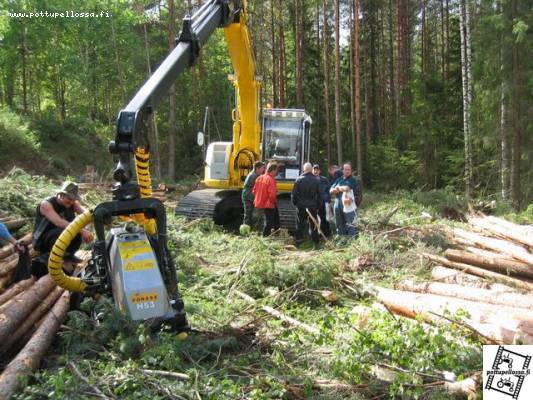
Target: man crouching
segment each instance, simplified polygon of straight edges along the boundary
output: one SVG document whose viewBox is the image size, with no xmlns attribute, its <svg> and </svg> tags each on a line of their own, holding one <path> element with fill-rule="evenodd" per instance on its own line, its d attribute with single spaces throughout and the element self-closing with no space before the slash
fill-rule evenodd
<svg viewBox="0 0 533 400">
<path fill-rule="evenodd" d="M 49 255 L 57 239 L 63 231 L 75 218 L 77 214 L 82 214 L 86 210 L 79 204 L 80 198 L 78 192 L 78 184 L 66 181 L 62 186 L 55 196 L 51 196 L 45 199 L 37 206 L 35 223 L 33 235 L 33 248 L 40 253 L 36 259 L 32 266 L 32 272 L 36 277 L 40 277 L 48 273 L 47 267 Z M 92 242 L 93 236 L 89 230 L 83 229 L 72 241 L 66 250 L 64 259 L 67 263 L 74 264 L 82 261 L 74 255 L 79 248 L 83 240 L 86 244 Z"/>
</svg>

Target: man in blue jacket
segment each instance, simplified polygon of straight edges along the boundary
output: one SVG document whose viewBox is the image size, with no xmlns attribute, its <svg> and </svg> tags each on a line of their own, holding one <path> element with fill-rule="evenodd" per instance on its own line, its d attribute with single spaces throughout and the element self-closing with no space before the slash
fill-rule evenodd
<svg viewBox="0 0 533 400">
<path fill-rule="evenodd" d="M 336 196 L 334 210 L 336 224 L 337 234 L 343 236 L 357 237 L 358 233 L 356 225 L 357 211 L 355 201 L 355 194 L 357 191 L 357 183 L 355 179 L 352 175 L 352 167 L 350 163 L 345 163 L 343 166 L 343 176 L 337 179 L 332 185 L 330 189 L 330 194 Z"/>
<path fill-rule="evenodd" d="M 322 203 L 318 211 L 318 215 L 320 218 L 320 229 L 325 236 L 328 237 L 331 235 L 331 229 L 326 213 L 326 207 L 329 207 L 330 199 L 329 188 L 330 190 L 330 183 L 327 178 L 320 175 L 321 172 L 319 164 L 315 164 L 313 167 L 313 173 L 319 181 L 320 185 L 320 190 L 322 194 Z"/>
<path fill-rule="evenodd" d="M 14 246 L 15 251 L 20 252 L 24 249 L 23 248 L 22 244 L 17 241 L 11 234 L 7 228 L 3 223 L 0 223 L 0 239 L 2 239 L 9 242 L 10 243 Z"/>
</svg>

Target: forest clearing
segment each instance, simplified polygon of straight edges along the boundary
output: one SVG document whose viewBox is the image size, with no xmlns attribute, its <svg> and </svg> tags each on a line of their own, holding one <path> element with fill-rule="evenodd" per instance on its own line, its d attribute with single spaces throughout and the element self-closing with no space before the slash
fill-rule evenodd
<svg viewBox="0 0 533 400">
<path fill-rule="evenodd" d="M 526 0 L 198 0 L 126 1 L 28 0 L 0 4 L 0 240 L 0 399 L 352 399 L 528 399 L 533 392 L 528 345 L 533 345 L 533 93 L 533 10 Z"/>
<path fill-rule="evenodd" d="M 531 237 L 531 225 L 516 226 L 494 217 L 476 217 L 464 222 L 447 219 L 451 209 L 468 216 L 467 202 L 462 198 L 443 192 L 397 192 L 386 195 L 367 192 L 360 238 L 352 242 L 329 241 L 319 250 L 295 248 L 289 234 L 264 239 L 256 234 L 243 238 L 204 219 L 186 221 L 169 213 L 169 240 L 179 274 L 178 278 L 193 332 L 181 342 L 170 332 L 153 333 L 145 324 L 132 322 L 119 313 L 107 298 L 84 300 L 79 311 L 70 311 L 49 334 L 57 334 L 50 349 L 43 349 L 31 368 L 43 366 L 13 398 L 195 398 L 218 399 L 309 398 L 340 399 L 401 397 L 412 398 L 474 398 L 480 393 L 481 344 L 532 343 L 533 333 L 530 324 L 533 264 L 522 240 Z M 29 221 L 32 216 L 34 201 L 55 189 L 49 180 L 14 171 L 0 182 L 7 190 L 0 195 L 6 215 L 15 215 L 15 220 Z M 55 303 L 58 308 L 64 296 L 50 285 L 40 295 L 51 299 L 24 328 L 10 327 L 17 332 L 11 346 L 2 348 L 5 364 L 21 356 L 42 331 L 34 325 Z M 8 248 L 2 248 L 0 267 L 4 291 L 0 298 L 2 313 L 9 309 L 5 297 L 23 299 L 24 294 L 37 291 L 41 281 L 22 282 L 11 286 L 6 278 L 13 269 Z M 86 203 L 97 204 L 107 190 L 87 190 Z M 0 376 L 0 393 L 8 393 L 15 381 Z M 517 222 L 531 221 L 529 214 L 509 214 Z M 4 370 L 16 370 L 16 360 Z M 478 205 L 488 212 L 486 202 Z M 19 326 L 25 319 L 19 313 Z"/>
</svg>

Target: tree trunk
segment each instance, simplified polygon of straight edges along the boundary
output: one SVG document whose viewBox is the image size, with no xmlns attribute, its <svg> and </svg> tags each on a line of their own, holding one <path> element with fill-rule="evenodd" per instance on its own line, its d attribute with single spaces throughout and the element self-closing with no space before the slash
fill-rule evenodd
<svg viewBox="0 0 533 400">
<path fill-rule="evenodd" d="M 22 73 L 22 83 L 23 105 L 23 110 L 25 114 L 28 114 L 27 86 L 27 52 L 28 54 L 27 47 L 27 39 L 26 35 L 27 31 L 26 26 L 22 26 L 22 32 L 21 39 L 22 41 L 20 51 L 21 55 Z"/>
<path fill-rule="evenodd" d="M 470 127 L 471 127 L 470 119 L 471 117 L 470 113 L 471 97 L 470 79 L 471 75 L 470 68 L 471 55 L 470 44 L 470 16 L 469 7 L 466 0 L 461 0 L 460 5 L 460 22 L 461 44 L 461 59 L 462 79 L 463 101 L 463 121 L 464 141 L 465 163 L 464 175 L 466 196 L 471 198 L 472 192 L 472 160 L 471 137 Z"/>
<path fill-rule="evenodd" d="M 426 0 L 421 0 L 421 10 L 422 8 L 421 15 L 421 68 L 422 76 L 426 75 L 427 67 L 427 39 L 426 24 L 427 26 L 426 19 Z"/>
<path fill-rule="evenodd" d="M 509 277 L 495 272 L 472 266 L 467 264 L 451 261 L 445 258 L 429 254 L 423 254 L 424 257 L 438 264 L 461 271 L 465 273 L 476 275 L 485 278 L 494 280 L 496 282 L 528 291 L 533 291 L 533 284 L 519 279 Z"/>
<path fill-rule="evenodd" d="M 533 295 L 524 295 L 513 293 L 495 293 L 491 290 L 485 289 L 466 287 L 460 285 L 434 282 L 429 282 L 417 283 L 410 280 L 406 280 L 400 283 L 399 287 L 403 290 L 420 293 L 425 293 L 462 299 L 476 302 L 513 307 L 513 308 L 518 306 L 526 309 L 533 310 Z"/>
<path fill-rule="evenodd" d="M 334 0 L 335 24 L 335 121 L 336 133 L 337 155 L 337 164 L 341 164 L 343 162 L 342 145 L 343 147 L 341 131 L 341 108 L 340 87 L 341 83 L 340 64 L 340 7 L 339 0 Z"/>
<path fill-rule="evenodd" d="M 278 26 L 279 34 L 279 70 L 278 68 L 279 74 L 278 76 L 279 80 L 278 88 L 279 86 L 279 107 L 284 108 L 286 107 L 285 90 L 285 69 L 286 59 L 285 36 L 285 29 L 283 21 L 284 17 L 282 1 L 279 0 L 278 6 L 279 14 L 279 20 L 280 22 Z"/>
<path fill-rule="evenodd" d="M 397 82 L 398 86 L 399 110 L 400 116 L 404 116 L 408 114 L 409 108 L 409 95 L 408 80 L 409 58 L 410 60 L 409 51 L 410 47 L 409 42 L 409 29 L 408 6 L 408 0 L 397 0 L 397 27 L 398 49 L 398 66 L 397 70 L 398 75 Z"/>
<path fill-rule="evenodd" d="M 503 200 L 508 201 L 510 200 L 510 183 L 511 179 L 510 172 L 511 168 L 510 163 L 510 135 L 508 131 L 507 120 L 507 115 L 508 111 L 507 106 L 509 85 L 508 84 L 509 74 L 506 67 L 507 63 L 506 57 L 508 52 L 505 42 L 505 36 L 503 33 L 500 37 L 500 72 L 501 76 L 500 93 L 500 125 L 499 129 L 500 135 L 500 156 L 501 194 Z M 499 11 L 502 12 L 501 1 L 498 4 Z"/>
<path fill-rule="evenodd" d="M 325 123 L 324 138 L 325 138 L 327 154 L 327 161 L 328 167 L 331 163 L 331 151 L 330 128 L 330 100 L 329 77 L 329 36 L 328 23 L 327 0 L 322 0 L 323 18 L 323 66 L 324 88 Z"/>
<path fill-rule="evenodd" d="M 357 173 L 360 184 L 363 180 L 362 148 L 361 147 L 361 117 L 360 78 L 360 26 L 359 22 L 360 0 L 354 0 L 354 66 L 355 112 L 355 131 L 356 153 Z"/>
<path fill-rule="evenodd" d="M 470 218 L 469 223 L 474 226 L 482 229 L 490 233 L 497 236 L 501 236 L 514 241 L 525 245 L 533 249 L 533 234 L 527 234 L 527 232 L 522 232 L 521 226 L 515 224 L 509 223 L 511 227 L 513 225 L 517 226 L 510 229 L 502 226 L 496 223 L 491 222 L 488 218 Z"/>
<path fill-rule="evenodd" d="M 30 332 L 32 328 L 55 303 L 57 300 L 65 290 L 59 287 L 54 288 L 48 296 L 41 302 L 35 308 L 24 320 L 18 327 L 14 333 L 10 335 L 8 339 L 0 344 L 0 355 L 1 355 L 9 351 L 17 342 L 20 339 L 29 332 Z"/>
<path fill-rule="evenodd" d="M 533 266 L 533 255 L 526 251 L 523 247 L 504 240 L 490 238 L 471 232 L 456 228 L 457 229 L 453 229 L 453 234 L 457 237 L 465 240 L 483 248 L 511 256 L 518 260 Z"/>
<path fill-rule="evenodd" d="M 295 40 L 295 49 L 296 53 L 295 57 L 296 67 L 296 102 L 298 108 L 304 108 L 303 89 L 303 40 L 304 34 L 303 29 L 304 11 L 303 0 L 295 0 L 295 31 L 296 35 Z"/>
<path fill-rule="evenodd" d="M 31 278 L 21 281 L 17 283 L 12 286 L 5 292 L 0 295 L 0 306 L 7 302 L 13 298 L 20 293 L 26 290 L 36 282 L 33 276 Z"/>
<path fill-rule="evenodd" d="M 393 131 L 396 127 L 397 115 L 398 110 L 397 106 L 396 83 L 394 78 L 395 74 L 395 67 L 394 44 L 394 9 L 392 0 L 389 0 L 388 29 L 389 37 L 389 55 L 388 59 L 389 63 L 388 69 L 389 79 L 389 84 L 391 107 L 391 128 Z"/>
<path fill-rule="evenodd" d="M 168 144 L 168 169 L 167 173 L 169 181 L 174 181 L 175 179 L 176 144 L 176 119 L 177 97 L 175 85 L 172 85 L 169 91 L 169 121 Z M 176 29 L 175 12 L 175 7 L 174 0 L 169 0 L 168 3 L 169 14 L 168 29 L 168 35 L 169 51 L 173 50 L 175 46 Z"/>
<path fill-rule="evenodd" d="M 529 319 L 531 312 L 527 310 L 500 306 L 485 306 L 478 303 L 435 295 L 425 294 L 417 294 L 409 292 L 379 288 L 377 297 L 388 309 L 397 314 L 411 318 L 419 317 L 430 323 L 443 321 L 440 317 L 449 311 L 453 313 L 463 309 L 468 311 L 470 317 L 463 319 L 464 322 L 491 341 L 499 343 L 512 343 L 519 338 L 523 339 L 525 343 L 533 343 L 533 325 Z"/>
<path fill-rule="evenodd" d="M 0 398 L 8 399 L 18 388 L 21 382 L 20 378 L 32 372 L 38 367 L 41 360 L 51 343 L 55 335 L 62 323 L 69 309 L 70 292 L 65 292 L 56 303 L 51 311 L 45 317 L 37 330 L 23 349 L 7 366 L 0 377 Z"/>
<path fill-rule="evenodd" d="M 278 107 L 279 103 L 278 89 L 279 73 L 279 59 L 280 55 L 278 51 L 279 49 L 279 45 L 276 41 L 276 30 L 274 6 L 274 0 L 270 0 L 271 26 L 271 33 L 272 65 L 272 97 L 273 107 Z"/>
<path fill-rule="evenodd" d="M 525 50 L 519 46 L 513 34 L 512 47 L 512 69 L 511 108 L 513 129 L 511 131 L 513 135 L 511 150 L 510 192 L 511 203 L 514 209 L 519 210 L 521 206 L 521 175 L 522 139 L 523 121 L 522 110 L 522 93 L 525 83 L 522 77 L 523 71 L 522 65 L 523 61 L 521 60 L 522 56 L 519 52 Z M 510 0 L 513 25 L 519 16 L 517 8 L 517 0 Z"/>
<path fill-rule="evenodd" d="M 53 289 L 56 285 L 49 275 L 45 275 L 31 287 L 31 289 L 21 293 L 9 302 L 0 307 L 0 343 L 2 343 L 16 330 L 19 325 L 31 312 Z"/>
<path fill-rule="evenodd" d="M 527 264 L 517 261 L 513 261 L 502 257 L 498 257 L 498 254 L 494 254 L 493 257 L 489 257 L 482 255 L 476 254 L 466 251 L 450 249 L 446 249 L 445 255 L 449 260 L 476 266 L 507 275 L 518 276 L 529 278 L 533 278 L 533 267 L 529 267 Z"/>
</svg>

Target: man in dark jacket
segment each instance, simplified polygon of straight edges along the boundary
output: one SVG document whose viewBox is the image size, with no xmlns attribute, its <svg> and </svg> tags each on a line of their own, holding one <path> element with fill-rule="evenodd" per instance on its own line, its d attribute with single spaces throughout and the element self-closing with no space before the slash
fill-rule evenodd
<svg viewBox="0 0 533 400">
<path fill-rule="evenodd" d="M 298 208 L 296 236 L 296 244 L 300 244 L 303 240 L 306 223 L 308 220 L 311 230 L 311 237 L 315 243 L 319 243 L 319 234 L 316 226 L 317 218 L 317 213 L 322 203 L 322 195 L 320 189 L 320 181 L 312 174 L 312 165 L 309 163 L 304 163 L 304 172 L 295 182 L 292 193 L 292 204 Z"/>
<path fill-rule="evenodd" d="M 265 164 L 259 160 L 254 163 L 254 168 L 252 172 L 250 172 L 246 178 L 244 183 L 244 187 L 242 193 L 242 198 L 244 210 L 244 217 L 243 224 L 246 225 L 251 226 L 252 222 L 252 218 L 254 207 L 254 199 L 253 190 L 257 177 L 261 175 L 265 172 Z"/>
<path fill-rule="evenodd" d="M 328 207 L 330 202 L 330 192 L 329 194 L 330 184 L 328 179 L 320 175 L 321 172 L 319 164 L 315 164 L 313 167 L 313 175 L 319 180 L 321 195 L 322 193 L 322 203 L 318 210 L 318 215 L 320 218 L 320 229 L 325 236 L 328 237 L 331 235 L 331 230 L 329 222 L 326 215 L 326 207 Z"/>
</svg>

